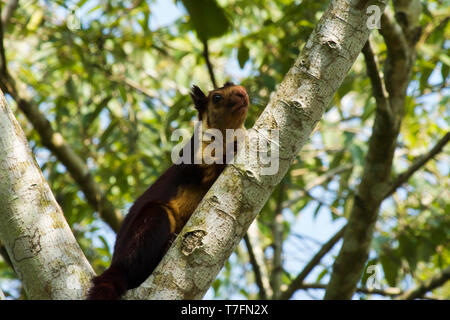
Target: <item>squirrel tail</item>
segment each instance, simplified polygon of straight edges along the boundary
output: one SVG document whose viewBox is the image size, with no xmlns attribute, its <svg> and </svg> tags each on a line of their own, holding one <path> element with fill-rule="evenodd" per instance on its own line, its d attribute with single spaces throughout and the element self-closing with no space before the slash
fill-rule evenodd
<svg viewBox="0 0 450 320">
<path fill-rule="evenodd" d="M 115 265 L 111 265 L 105 272 L 98 276 L 92 279 L 93 285 L 88 293 L 87 300 L 118 300 L 127 289 L 126 275 L 122 271 L 119 267 Z"/>
<path fill-rule="evenodd" d="M 173 236 L 170 232 L 170 221 L 168 215 L 167 209 L 156 203 L 148 203 L 140 207 L 136 211 L 132 208 L 125 219 L 117 236 L 111 266 L 102 274 L 93 279 L 93 285 L 88 294 L 88 300 L 115 300 L 120 298 L 126 291 L 137 287 L 147 279 L 161 260 L 167 249 Z"/>
</svg>

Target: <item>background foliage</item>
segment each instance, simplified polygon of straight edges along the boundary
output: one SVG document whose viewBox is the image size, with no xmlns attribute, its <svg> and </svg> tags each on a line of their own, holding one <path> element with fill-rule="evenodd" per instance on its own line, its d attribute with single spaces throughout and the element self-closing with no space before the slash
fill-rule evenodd
<svg viewBox="0 0 450 320">
<path fill-rule="evenodd" d="M 170 152 L 177 142 L 170 139 L 172 131 L 178 128 L 191 128 L 195 114 L 188 93 L 192 83 L 210 91 L 212 85 L 204 57 L 204 42 L 208 41 L 209 56 L 218 85 L 230 80 L 243 84 L 249 92 L 251 104 L 247 127 L 251 126 L 267 103 L 271 93 L 290 67 L 329 1 L 250 0 L 142 1 L 50 1 L 22 0 L 4 30 L 4 43 L 9 72 L 23 83 L 54 128 L 85 161 L 110 201 L 125 214 L 135 198 L 147 188 L 171 163 Z M 263 250 L 265 267 L 270 277 L 274 269 L 275 223 L 282 224 L 282 288 L 288 285 L 325 241 L 345 223 L 354 190 L 361 176 L 376 105 L 361 55 L 350 72 L 311 139 L 311 143 L 304 148 L 258 217 L 258 242 L 253 244 Z M 450 265 L 450 217 L 449 154 L 448 150 L 429 162 L 382 205 L 368 264 L 376 266 L 376 288 L 397 287 L 405 291 Z M 414 158 L 426 152 L 449 130 L 449 111 L 450 29 L 449 24 L 450 8 L 448 0 L 422 1 L 423 11 L 420 21 L 424 36 L 418 46 L 418 57 L 408 90 L 406 112 L 392 170 L 397 173 L 407 169 Z M 65 168 L 42 144 L 38 135 L 23 115 L 17 110 L 16 114 L 30 141 L 34 153 L 84 252 L 96 271 L 100 272 L 109 265 L 115 233 L 99 218 Z M 258 291 L 246 246 L 242 242 L 206 296 L 210 298 L 258 298 Z M 0 256 L 0 287 L 10 298 L 26 298 L 16 274 Z M 307 278 L 305 282 L 326 284 L 339 243 Z M 381 62 L 386 56 L 386 47 L 378 35 L 373 33 L 376 54 Z M 321 298 L 323 290 L 298 290 L 294 298 Z M 433 297 L 450 298 L 450 288 L 449 284 L 432 292 Z M 360 287 L 366 287 L 370 274 L 366 273 L 361 280 Z M 377 298 L 381 297 L 358 292 L 357 298 Z"/>
</svg>

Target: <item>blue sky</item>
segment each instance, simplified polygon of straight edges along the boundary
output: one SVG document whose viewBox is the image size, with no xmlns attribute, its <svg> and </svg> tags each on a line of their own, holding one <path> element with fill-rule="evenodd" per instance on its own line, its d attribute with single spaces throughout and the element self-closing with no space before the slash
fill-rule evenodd
<svg viewBox="0 0 450 320">
<path fill-rule="evenodd" d="M 284 244 L 284 266 L 287 271 L 293 274 L 298 273 L 305 264 L 320 247 L 319 243 L 327 241 L 332 235 L 344 225 L 345 221 L 342 218 L 331 222 L 330 215 L 323 210 L 315 217 L 312 217 L 316 206 L 311 203 L 303 210 L 301 215 L 295 216 L 288 208 L 283 211 L 284 219 L 291 224 L 293 233 L 304 236 L 304 239 L 316 239 L 312 240 L 299 241 L 297 237 L 291 236 Z M 161 27 L 169 25 L 175 20 L 184 14 L 182 5 L 175 5 L 175 2 L 170 0 L 158 0 L 151 4 L 152 14 L 150 22 L 150 28 L 154 30 Z M 101 10 L 94 10 L 99 3 L 96 1 L 88 1 L 81 10 L 75 11 L 76 16 L 80 18 L 82 24 L 89 23 L 101 16 Z M 225 71 L 228 75 L 235 79 L 243 78 L 249 76 L 252 69 L 248 62 L 243 70 L 239 66 L 235 53 L 228 61 Z M 94 241 L 99 234 L 105 237 L 110 247 L 113 248 L 115 240 L 115 235 L 105 223 L 98 221 L 96 223 L 101 230 L 92 235 Z M 36 156 L 38 163 L 42 166 L 48 159 L 52 155 L 46 150 L 41 150 Z M 318 274 L 322 269 L 317 267 L 306 280 L 309 281 L 314 281 Z M 298 291 L 295 296 L 296 299 L 310 299 L 311 297 L 303 291 Z M 56 6 L 55 16 L 60 15 L 62 19 L 66 16 L 68 12 Z M 1 287 L 10 291 L 14 285 L 7 281 L 1 283 Z M 237 293 L 228 297 L 220 297 L 231 299 L 242 299 L 244 297 Z M 205 299 L 213 299 L 213 292 L 211 288 L 206 295 Z M 236 276 L 242 272 L 238 263 L 236 263 Z M 319 298 L 324 294 L 321 290 L 312 294 Z M 338 254 L 339 243 L 330 254 Z M 331 263 L 332 259 L 328 256 L 323 259 L 324 262 Z M 321 197 L 320 190 L 312 190 L 314 194 Z M 239 278 L 232 277 L 232 281 L 243 281 Z M 231 257 L 232 261 L 237 260 L 235 255 Z M 100 239 L 94 243 L 101 245 Z M 81 198 L 83 196 L 80 191 Z"/>
<path fill-rule="evenodd" d="M 293 274 L 300 272 L 303 267 L 321 246 L 317 243 L 322 243 L 326 241 L 345 224 L 345 219 L 338 219 L 332 222 L 329 213 L 324 212 L 325 208 L 314 218 L 314 212 L 316 205 L 311 203 L 303 210 L 302 214 L 296 217 L 288 208 L 283 211 L 284 218 L 291 224 L 293 233 L 302 235 L 306 238 L 316 239 L 317 242 L 305 240 L 302 244 L 296 237 L 292 236 L 285 241 L 284 246 L 284 266 L 287 271 Z M 153 18 L 151 22 L 151 28 L 156 28 L 169 25 L 183 13 L 177 5 L 176 7 L 173 1 L 162 0 L 158 0 L 152 7 Z M 242 70 L 239 66 L 236 56 L 229 58 L 229 62 L 225 69 L 227 73 L 231 74 L 235 77 L 240 78 L 246 77 L 250 75 L 251 67 L 248 63 Z M 337 253 L 341 243 L 338 243 L 332 251 L 323 260 L 324 263 L 329 264 L 333 261 L 332 255 Z M 314 281 L 322 269 L 317 267 L 305 281 Z M 309 295 L 302 291 L 298 291 L 294 297 L 297 299 L 312 299 Z M 310 293 L 322 298 L 323 290 L 318 290 Z M 204 298 L 209 299 L 213 298 L 213 293 L 211 288 Z M 237 294 L 229 298 L 234 298 L 239 299 L 244 297 Z M 319 196 L 323 196 L 318 194 L 318 190 L 312 190 Z M 310 250 L 303 250 L 306 248 Z"/>
<path fill-rule="evenodd" d="M 295 216 L 290 209 L 283 210 L 283 215 L 286 221 L 290 222 L 292 234 L 298 234 L 304 236 L 300 241 L 296 236 L 291 236 L 284 242 L 284 264 L 285 270 L 292 274 L 297 274 L 315 253 L 320 248 L 320 244 L 326 241 L 346 223 L 345 219 L 339 219 L 332 221 L 328 208 L 322 208 L 319 213 L 314 218 L 314 212 L 317 204 L 311 201 L 302 212 L 302 214 Z M 171 0 L 157 0 L 150 6 L 152 10 L 152 17 L 150 21 L 150 29 L 154 30 L 160 27 L 169 25 L 175 20 L 184 14 L 182 7 Z M 231 56 L 229 62 L 225 69 L 227 73 L 235 78 L 241 78 L 249 76 L 252 70 L 251 65 L 247 64 L 243 70 L 239 66 L 236 56 Z M 99 232 L 94 235 L 103 235 L 108 241 L 110 248 L 114 246 L 115 234 L 102 222 L 97 222 L 101 228 Z M 89 1 L 76 15 L 82 18 L 83 23 L 89 22 L 83 20 L 89 11 L 96 6 L 97 1 Z M 340 241 L 321 262 L 327 265 L 331 264 L 340 247 L 341 243 Z M 306 280 L 306 282 L 314 282 L 319 273 L 322 271 L 322 267 L 316 267 Z M 326 201 L 326 195 L 320 187 L 311 190 L 312 195 L 318 198 L 322 198 Z M 41 166 L 50 155 L 47 151 L 42 151 L 42 154 L 37 155 L 37 160 Z M 310 295 L 303 291 L 298 291 L 293 298 L 298 299 L 311 299 Z M 324 295 L 324 290 L 311 290 L 310 292 L 315 298 L 320 298 Z M 237 293 L 229 297 L 222 297 L 220 298 L 238 299 L 245 298 Z M 209 299 L 213 298 L 213 293 L 211 289 L 206 295 L 204 299 Z M 442 81 L 438 74 L 433 75 L 431 81 Z M 434 96 L 426 96 L 427 102 L 432 102 L 438 97 Z M 95 19 L 95 11 L 89 15 L 89 20 Z M 2 283 L 1 286 L 6 288 L 7 283 Z M 448 171 L 448 166 L 442 169 Z M 237 278 L 232 281 L 242 281 Z M 235 261 L 236 256 L 230 258 Z M 379 298 L 377 295 L 372 298 Z M 327 277 L 322 280 L 326 281 Z M 256 290 L 256 286 L 252 289 Z"/>
<path fill-rule="evenodd" d="M 302 235 L 306 238 L 311 238 L 323 243 L 327 240 L 345 224 L 344 219 L 339 219 L 335 221 L 331 221 L 330 214 L 322 212 L 314 218 L 313 214 L 316 206 L 310 203 L 297 218 L 289 209 L 284 209 L 283 214 L 284 218 L 291 224 L 293 233 Z M 296 237 L 292 236 L 284 242 L 284 266 L 287 271 L 294 274 L 298 273 L 320 246 L 316 243 L 308 241 L 302 245 Z M 157 0 L 153 7 L 153 14 L 154 18 L 151 24 L 153 28 L 169 25 L 183 13 L 180 8 L 174 5 L 173 1 Z M 250 75 L 251 68 L 248 63 L 242 70 L 239 66 L 236 56 L 229 58 L 229 64 L 225 67 L 226 72 L 240 78 L 246 77 Z M 339 242 L 332 251 L 322 261 L 328 264 L 332 262 L 332 255 L 337 254 L 340 244 Z M 297 299 L 312 299 L 309 295 L 299 290 L 294 297 Z M 306 280 L 313 281 L 322 270 L 321 268 L 316 268 Z M 207 299 L 213 298 L 213 293 L 211 288 L 204 298 Z M 321 298 L 323 291 L 311 292 L 316 296 Z M 235 297 L 228 297 L 238 299 L 243 297 L 237 294 Z M 303 250 L 305 246 L 309 246 L 309 251 Z"/>
</svg>

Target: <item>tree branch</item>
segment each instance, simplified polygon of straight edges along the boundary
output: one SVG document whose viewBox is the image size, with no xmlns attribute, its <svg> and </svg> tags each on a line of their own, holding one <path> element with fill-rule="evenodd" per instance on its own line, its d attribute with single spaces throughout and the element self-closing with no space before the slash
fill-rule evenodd
<svg viewBox="0 0 450 320">
<path fill-rule="evenodd" d="M 23 131 L 8 106 L 2 92 L 0 90 L 0 147 L 0 222 L 0 233 L 1 241 L 5 246 L 16 271 L 20 278 L 28 296 L 32 299 L 81 299 L 86 293 L 93 271 L 77 242 L 66 221 L 63 214 L 33 156 Z"/>
<path fill-rule="evenodd" d="M 249 258 L 255 278 L 256 285 L 258 286 L 260 299 L 265 300 L 268 298 L 264 285 L 263 281 L 263 277 L 253 249 L 251 242 L 247 233 L 246 235 L 245 233 L 244 239 L 247 249 L 249 257 Z"/>
<path fill-rule="evenodd" d="M 283 271 L 283 261 L 282 257 L 283 241 L 283 218 L 282 213 L 283 207 L 282 205 L 284 196 L 285 184 L 284 182 L 281 182 L 279 186 L 279 190 L 275 214 L 272 224 L 273 244 L 272 242 L 273 251 L 272 266 L 271 281 L 271 285 L 273 293 L 273 299 L 275 299 L 279 296 L 281 288 Z"/>
<path fill-rule="evenodd" d="M 415 43 L 410 43 L 406 38 L 401 27 L 397 24 L 389 11 L 381 16 L 381 26 L 380 33 L 383 37 L 388 50 L 388 55 L 385 64 L 385 85 L 390 98 L 391 109 L 404 104 L 399 102 L 403 100 L 406 93 L 406 91 L 416 54 L 415 49 Z"/>
<path fill-rule="evenodd" d="M 338 0 L 332 2 L 324 13 L 294 65 L 289 71 L 252 129 L 248 130 L 248 135 L 266 141 L 267 137 L 261 132 L 266 130 L 279 132 L 279 138 L 277 143 L 279 147 L 278 166 L 273 174 L 267 174 L 267 168 L 260 161 L 241 149 L 236 157 L 244 160 L 228 166 L 207 193 L 169 250 L 151 276 L 141 287 L 126 294 L 125 298 L 140 299 L 199 299 L 203 296 L 250 225 L 288 169 L 302 147 L 307 143 L 309 136 L 317 124 L 368 38 L 367 18 L 365 9 L 373 1 L 348 0 L 342 1 Z M 387 1 L 376 1 L 382 10 Z"/>
<path fill-rule="evenodd" d="M 286 291 L 283 292 L 280 297 L 281 300 L 286 300 L 290 299 L 295 292 L 303 287 L 303 282 L 313 269 L 319 264 L 321 260 L 334 246 L 342 237 L 345 230 L 345 226 L 344 226 L 328 240 L 312 258 L 298 275 L 290 284 Z"/>
<path fill-rule="evenodd" d="M 271 292 L 270 288 L 264 285 L 264 277 L 261 271 L 260 266 L 256 258 L 250 238 L 248 232 L 244 235 L 244 240 L 247 250 L 249 256 L 249 260 L 252 266 L 255 278 L 255 281 L 257 285 L 259 290 L 259 294 L 261 299 L 265 300 L 269 297 L 267 293 L 269 291 Z M 209 56 L 208 40 L 204 40 L 203 45 L 204 49 L 203 54 L 207 67 L 211 82 L 214 88 L 217 88 L 217 85 L 214 73 L 214 69 Z"/>
<path fill-rule="evenodd" d="M 411 300 L 423 297 L 424 294 L 443 285 L 450 280 L 450 266 L 441 272 L 421 284 L 414 289 L 406 292 L 401 295 L 396 299 L 400 300 Z"/>
<path fill-rule="evenodd" d="M 95 181 L 87 166 L 84 162 L 67 143 L 61 134 L 53 130 L 50 123 L 36 105 L 33 103 L 31 98 L 25 97 L 26 91 L 26 86 L 15 79 L 9 74 L 7 69 L 4 69 L 0 78 L 0 88 L 9 94 L 16 102 L 18 107 L 26 116 L 28 120 L 32 123 L 33 127 L 40 136 L 42 144 L 51 151 L 66 168 L 69 173 L 78 185 L 85 196 L 89 204 L 98 212 L 101 217 L 113 230 L 117 232 L 120 226 L 122 219 L 122 215 L 107 198 L 100 187 Z M 0 47 L 4 43 L 0 39 Z"/>
<path fill-rule="evenodd" d="M 365 58 L 367 73 L 371 81 L 373 94 L 376 100 L 377 107 L 381 108 L 382 111 L 387 113 L 390 119 L 392 115 L 391 107 L 390 107 L 388 94 L 386 89 L 381 75 L 379 70 L 378 62 L 373 52 L 369 38 L 364 47 L 363 48 L 362 52 Z"/>
<path fill-rule="evenodd" d="M 310 261 L 307 265 L 291 283 L 286 291 L 281 294 L 280 299 L 286 300 L 290 298 L 296 290 L 301 289 L 303 281 L 312 270 L 320 261 L 323 256 L 327 253 L 342 236 L 344 234 L 345 226 L 340 230 L 326 243 L 322 247 L 319 251 Z M 416 159 L 409 169 L 398 175 L 396 179 L 392 183 L 390 188 L 383 198 L 384 199 L 390 196 L 418 170 L 428 161 L 441 151 L 450 139 L 450 131 L 444 137 L 440 139 L 436 145 L 428 152 L 424 155 Z M 362 292 L 358 288 L 357 291 Z"/>
<path fill-rule="evenodd" d="M 374 294 L 393 298 L 397 297 L 402 294 L 403 294 L 403 291 L 398 288 L 394 287 L 391 287 L 383 289 L 378 289 L 374 288 L 372 289 L 359 287 L 354 291 L 356 292 L 366 294 Z M 320 289 L 325 289 L 327 288 L 327 284 L 315 283 L 306 283 L 301 285 L 301 287 L 299 287 L 299 290 Z M 431 300 L 437 300 L 439 299 L 435 297 L 431 297 L 427 296 L 429 297 L 425 297 L 422 299 Z"/>
<path fill-rule="evenodd" d="M 436 144 L 434 147 L 425 154 L 417 158 L 409 168 L 404 172 L 398 175 L 391 184 L 389 188 L 384 197 L 385 198 L 390 196 L 403 184 L 408 181 L 410 177 L 436 155 L 441 152 L 444 147 L 450 139 L 450 132 L 447 132 Z"/>
<path fill-rule="evenodd" d="M 320 261 L 323 256 L 327 253 L 342 236 L 345 230 L 345 226 L 340 230 L 326 243 L 322 247 L 319 251 L 310 261 L 307 265 L 297 277 L 297 278 L 293 280 L 286 291 L 281 295 L 280 299 L 286 300 L 290 298 L 296 290 L 301 289 L 303 281 L 312 270 Z M 418 170 L 428 161 L 441 151 L 450 138 L 450 131 L 444 137 L 440 139 L 436 145 L 428 152 L 424 155 L 416 159 L 410 168 L 398 176 L 391 185 L 390 189 L 385 195 L 383 199 L 388 197 L 397 190 L 396 189 L 404 183 Z M 363 293 L 371 293 L 382 294 L 381 291 L 377 293 L 375 289 L 371 292 L 367 291 Z M 363 292 L 360 288 L 356 291 Z M 394 295 L 400 294 L 399 292 Z"/>
<path fill-rule="evenodd" d="M 369 140 L 369 148 L 366 155 L 363 174 L 355 196 L 344 236 L 344 241 L 338 256 L 335 261 L 329 284 L 324 299 L 350 299 L 355 291 L 367 260 L 380 205 L 384 198 L 386 188 L 388 188 L 393 159 L 401 124 L 403 118 L 406 98 L 406 89 L 408 85 L 415 57 L 415 50 L 414 45 L 407 42 L 400 27 L 392 21 L 389 11 L 382 16 L 380 31 L 385 39 L 388 50 L 388 56 L 385 63 L 385 84 L 389 97 L 389 103 L 391 114 L 387 114 L 382 107 L 377 105 L 373 127 L 372 134 Z M 367 71 L 371 71 L 370 65 L 371 61 L 370 54 L 367 50 L 369 65 Z M 376 82 L 371 85 L 377 89 L 380 85 Z M 377 81 L 376 77 L 372 77 Z"/>
<path fill-rule="evenodd" d="M 0 52 L 2 65 L 0 71 L 0 89 L 9 94 L 16 102 L 18 107 L 26 116 L 28 120 L 32 123 L 33 127 L 40 136 L 42 144 L 51 151 L 66 168 L 81 190 L 84 194 L 89 204 L 96 210 L 102 218 L 113 230 L 117 232 L 120 226 L 123 217 L 120 211 L 115 208 L 113 204 L 109 201 L 99 185 L 95 181 L 87 166 L 84 162 L 66 142 L 61 134 L 54 131 L 50 123 L 39 109 L 37 105 L 33 104 L 32 99 L 26 96 L 26 86 L 11 76 L 8 71 L 4 51 L 3 33 L 0 22 Z"/>
<path fill-rule="evenodd" d="M 304 197 L 305 195 L 313 198 L 309 193 L 311 189 L 315 187 L 323 184 L 328 182 L 338 174 L 350 170 L 352 170 L 353 166 L 352 164 L 346 164 L 332 169 L 317 177 L 313 180 L 307 183 L 303 190 L 299 190 L 301 193 L 300 197 L 295 198 L 285 202 L 282 206 L 288 208 Z M 293 176 L 295 176 L 298 174 L 294 174 L 294 171 L 292 171 Z"/>
<path fill-rule="evenodd" d="M 358 288 L 354 291 L 361 293 L 368 294 L 375 294 L 384 296 L 393 297 L 397 296 L 403 292 L 398 288 L 374 289 L 376 288 L 371 289 L 367 288 Z M 316 283 L 306 283 L 301 285 L 298 289 L 300 290 L 317 289 L 325 289 L 327 288 L 327 284 Z"/>
<path fill-rule="evenodd" d="M 9 0 L 4 8 L 4 9 L 0 16 L 1 16 L 1 21 L 3 25 L 3 28 L 6 28 L 8 25 L 10 21 L 10 19 L 13 13 L 17 7 L 18 5 L 18 0 Z"/>
<path fill-rule="evenodd" d="M 381 17 L 381 27 L 379 30 L 385 41 L 387 48 L 392 52 L 390 53 L 398 57 L 402 56 L 406 58 L 406 54 L 410 51 L 410 47 L 401 28 L 395 21 L 390 11 L 386 11 Z"/>
<path fill-rule="evenodd" d="M 205 59 L 205 60 L 210 77 L 212 83 L 214 87 L 214 89 L 218 88 L 212 64 L 210 60 L 209 53 L 208 42 L 209 41 L 205 40 L 203 42 L 203 48 L 204 48 L 203 52 L 203 56 Z"/>
<path fill-rule="evenodd" d="M 26 88 L 17 89 L 14 84 L 11 77 L 8 77 L 9 81 L 5 83 L 0 79 L 2 89 L 7 89 L 8 92 L 16 102 L 19 108 L 26 116 L 28 120 L 32 123 L 33 127 L 40 136 L 42 144 L 51 151 L 66 168 L 69 173 L 78 185 L 85 196 L 89 204 L 98 212 L 100 216 L 113 230 L 117 232 L 120 226 L 122 219 L 122 215 L 107 198 L 100 187 L 95 181 L 87 166 L 84 162 L 67 143 L 61 134 L 53 130 L 52 126 L 42 113 L 37 106 L 33 104 L 32 100 L 19 95 L 18 91 L 25 94 Z"/>
<path fill-rule="evenodd" d="M 4 26 L 3 19 L 1 19 L 0 22 L 0 73 L 2 74 L 6 74 L 7 72 L 7 62 L 5 53 L 4 42 Z M 0 17 L 2 14 L 2 9 L 0 4 Z"/>
</svg>

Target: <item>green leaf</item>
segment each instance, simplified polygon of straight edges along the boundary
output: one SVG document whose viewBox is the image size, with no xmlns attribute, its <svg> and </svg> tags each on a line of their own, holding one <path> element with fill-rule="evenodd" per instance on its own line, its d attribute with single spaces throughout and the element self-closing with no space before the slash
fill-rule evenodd
<svg viewBox="0 0 450 320">
<path fill-rule="evenodd" d="M 109 258 L 111 258 L 110 249 L 108 244 L 106 240 L 103 236 L 100 235 L 99 238 L 102 242 L 104 246 L 105 250 L 106 251 Z"/>
<path fill-rule="evenodd" d="M 382 265 L 385 277 L 389 285 L 393 287 L 396 286 L 400 267 L 400 264 L 396 257 L 391 253 L 391 254 L 387 255 L 385 254 L 380 256 L 380 261 Z"/>
<path fill-rule="evenodd" d="M 361 281 L 361 285 L 364 287 L 366 287 L 367 281 L 369 278 L 369 277 L 374 275 L 373 271 L 369 273 L 368 272 L 368 267 L 372 265 L 376 265 L 378 263 L 378 259 L 372 259 L 368 261 L 364 270 L 363 277 L 362 275 Z"/>
<path fill-rule="evenodd" d="M 408 262 L 411 271 L 414 271 L 416 269 L 417 261 L 417 245 L 415 240 L 410 234 L 409 236 L 404 234 L 403 234 L 399 236 L 399 249 L 401 253 L 406 259 Z"/>
<path fill-rule="evenodd" d="M 217 3 L 215 0 L 182 0 L 182 2 L 189 14 L 191 19 L 192 25 L 197 34 L 197 37 L 202 41 L 206 41 L 210 39 L 222 36 L 228 32 L 231 26 L 231 24 L 224 11 Z"/>
<path fill-rule="evenodd" d="M 43 20 L 44 16 L 44 14 L 43 10 L 39 9 L 32 14 L 32 15 L 26 27 L 28 31 L 36 31 L 39 26 Z"/>
<path fill-rule="evenodd" d="M 351 155 L 354 162 L 355 163 L 359 165 L 363 165 L 364 161 L 364 152 L 361 147 L 361 146 L 355 144 L 351 144 L 349 147 L 349 150 Z"/>
<path fill-rule="evenodd" d="M 324 268 L 318 276 L 316 280 L 317 283 L 319 283 L 323 277 L 327 274 L 328 274 L 328 272 L 327 268 Z"/>
<path fill-rule="evenodd" d="M 345 201 L 344 208 L 344 214 L 343 212 L 344 217 L 348 219 L 350 215 L 351 211 L 353 207 L 354 201 L 354 197 L 349 195 Z"/>
<path fill-rule="evenodd" d="M 443 64 L 441 70 L 441 74 L 443 79 L 447 79 L 448 75 L 449 75 L 450 67 L 448 64 Z"/>
<path fill-rule="evenodd" d="M 245 44 L 241 42 L 241 43 L 238 50 L 238 58 L 239 64 L 241 68 L 244 68 L 246 62 L 248 61 L 249 57 L 249 50 L 247 46 L 245 46 Z"/>
<path fill-rule="evenodd" d="M 317 215 L 319 212 L 322 206 L 322 203 L 319 203 L 316 208 L 313 214 L 313 216 L 314 220 L 317 216 Z"/>
</svg>

